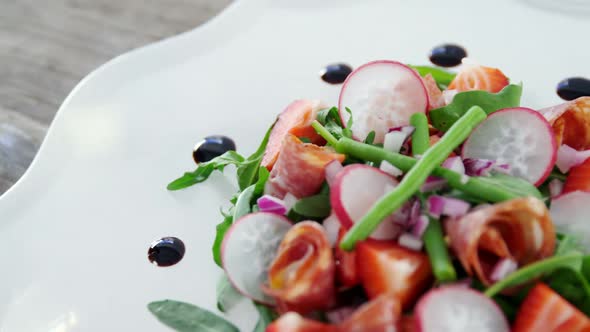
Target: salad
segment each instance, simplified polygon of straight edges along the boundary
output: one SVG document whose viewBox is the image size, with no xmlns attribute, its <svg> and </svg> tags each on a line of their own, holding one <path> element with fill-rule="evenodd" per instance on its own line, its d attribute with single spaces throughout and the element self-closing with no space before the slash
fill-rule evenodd
<svg viewBox="0 0 590 332">
<path fill-rule="evenodd" d="M 231 150 L 209 161 L 169 184 L 168 189 L 175 191 L 206 180 L 212 172 L 236 165 L 239 192 L 230 199 L 231 207 L 223 213 L 212 249 L 214 261 L 226 272 L 218 287 L 218 306 L 221 311 L 229 310 L 241 296 L 253 300 L 260 315 L 255 331 L 315 331 L 322 332 L 385 331 L 463 332 L 590 331 L 590 256 L 585 255 L 590 244 L 590 96 L 535 111 L 519 104 L 523 85 L 511 83 L 500 69 L 465 63 L 456 74 L 436 67 L 406 65 L 395 61 L 372 61 L 354 70 L 344 82 L 336 108 L 314 100 L 296 100 L 286 107 L 265 135 L 257 151 L 247 158 Z M 230 322 L 204 309 L 181 302 L 163 301 L 150 303 L 149 308 L 162 322 L 181 331 L 238 331 Z"/>
</svg>

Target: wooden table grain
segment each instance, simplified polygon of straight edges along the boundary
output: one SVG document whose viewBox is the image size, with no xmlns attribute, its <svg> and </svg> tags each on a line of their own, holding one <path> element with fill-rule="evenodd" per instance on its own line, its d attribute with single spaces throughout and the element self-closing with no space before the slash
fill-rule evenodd
<svg viewBox="0 0 590 332">
<path fill-rule="evenodd" d="M 6 191 L 24 172 L 35 155 L 49 125 L 62 101 L 79 80 L 92 70 L 115 56 L 142 45 L 192 29 L 212 17 L 229 4 L 230 0 L 55 0 L 48 1 L 36 0 L 0 0 L 0 194 Z"/>
</svg>

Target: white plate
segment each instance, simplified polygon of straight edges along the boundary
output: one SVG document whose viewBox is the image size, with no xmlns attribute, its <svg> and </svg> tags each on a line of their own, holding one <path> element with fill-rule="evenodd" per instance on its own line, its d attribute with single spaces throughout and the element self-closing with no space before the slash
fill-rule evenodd
<svg viewBox="0 0 590 332">
<path fill-rule="evenodd" d="M 465 46 L 471 56 L 482 63 L 502 68 L 513 80 L 525 82 L 524 106 L 538 107 L 560 102 L 553 89 L 558 81 L 569 76 L 590 76 L 590 47 L 580 36 L 590 30 L 590 20 L 561 12 L 533 8 L 534 1 L 499 0 L 486 3 L 471 1 L 309 0 L 241 0 L 202 28 L 119 57 L 86 77 L 63 104 L 34 163 L 23 178 L 0 199 L 0 233 L 2 237 L 0 299 L 0 332 L 27 331 L 166 331 L 146 310 L 147 302 L 167 298 L 187 301 L 215 310 L 215 282 L 221 271 L 212 263 L 210 249 L 216 224 L 220 221 L 218 205 L 225 204 L 235 188 L 230 176 L 215 175 L 213 180 L 180 192 L 167 192 L 164 185 L 185 170 L 193 168 L 190 151 L 194 143 L 208 134 L 227 134 L 236 140 L 239 152 L 251 153 L 274 116 L 291 100 L 302 97 L 321 98 L 334 105 L 339 87 L 324 84 L 316 74 L 324 65 L 342 60 L 355 66 L 372 59 L 388 58 L 413 63 L 426 63 L 430 47 L 443 42 L 455 42 Z M 150 265 L 145 254 L 151 241 L 165 235 L 177 236 L 187 243 L 186 257 L 174 267 L 160 268 Z M 247 303 L 229 318 L 249 332 L 257 317 Z"/>
</svg>

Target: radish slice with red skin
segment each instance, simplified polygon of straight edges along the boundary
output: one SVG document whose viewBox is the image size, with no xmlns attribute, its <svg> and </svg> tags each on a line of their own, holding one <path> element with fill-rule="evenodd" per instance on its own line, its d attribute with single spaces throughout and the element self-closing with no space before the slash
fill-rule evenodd
<svg viewBox="0 0 590 332">
<path fill-rule="evenodd" d="M 463 286 L 446 286 L 431 290 L 420 299 L 417 304 L 414 311 L 418 331 L 423 332 L 509 332 L 510 328 L 505 316 L 495 302 L 481 293 Z"/>
<path fill-rule="evenodd" d="M 357 164 L 347 166 L 337 175 L 334 185 L 331 190 L 330 197 L 331 205 L 335 214 L 338 218 L 345 229 L 351 228 L 353 224 L 362 218 L 373 206 L 379 199 L 398 185 L 398 181 L 391 176 L 376 168 L 367 165 Z M 392 239 L 398 236 L 401 231 L 401 227 L 393 223 L 393 216 L 383 221 L 371 235 L 370 237 L 374 239 Z"/>
<path fill-rule="evenodd" d="M 280 243 L 292 224 L 286 217 L 268 212 L 258 212 L 243 216 L 234 223 L 225 235 L 222 245 L 222 265 L 231 283 L 243 295 L 261 303 L 272 305 L 274 301 L 271 297 L 264 294 L 261 287 L 267 280 L 267 269 L 276 254 Z"/>
<path fill-rule="evenodd" d="M 362 65 L 351 73 L 344 82 L 339 99 L 339 107 L 342 123 L 346 125 L 350 116 L 345 108 L 352 110 L 353 122 L 351 129 L 355 138 L 364 139 L 371 131 L 375 131 L 375 143 L 383 143 L 384 137 L 389 128 L 408 125 L 412 113 L 426 113 L 429 104 L 428 93 L 421 78 L 416 71 L 399 62 L 387 60 L 379 60 Z"/>
<path fill-rule="evenodd" d="M 558 196 L 551 201 L 550 213 L 553 223 L 558 231 L 568 234 L 575 234 L 577 239 L 588 249 L 590 249 L 590 222 L 587 220 L 590 215 L 590 192 L 575 191 Z"/>
<path fill-rule="evenodd" d="M 499 164 L 507 164 L 511 167 L 505 171 L 511 175 L 523 178 L 536 185 L 540 185 L 549 175 L 556 161 L 556 152 L 557 148 L 555 136 L 551 126 L 539 112 L 526 108 L 508 108 L 493 113 L 474 130 L 463 146 L 462 155 L 463 159 L 469 158 L 494 160 Z"/>
</svg>

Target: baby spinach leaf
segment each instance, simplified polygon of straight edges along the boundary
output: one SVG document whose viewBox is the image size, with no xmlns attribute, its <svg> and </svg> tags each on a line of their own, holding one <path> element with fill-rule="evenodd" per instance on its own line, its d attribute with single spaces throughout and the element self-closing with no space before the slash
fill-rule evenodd
<svg viewBox="0 0 590 332">
<path fill-rule="evenodd" d="M 321 194 L 308 197 L 298 200 L 294 205 L 292 209 L 295 212 L 300 215 L 315 219 L 327 217 L 330 213 L 331 209 L 329 195 Z"/>
<path fill-rule="evenodd" d="M 225 312 L 231 309 L 243 296 L 234 288 L 225 274 L 218 280 L 216 287 L 217 303 L 218 308 L 221 312 Z"/>
<path fill-rule="evenodd" d="M 148 309 L 159 321 L 178 332 L 216 332 L 220 331 L 229 332 L 239 332 L 237 327 L 214 313 L 191 304 L 170 300 L 165 300 L 148 303 Z"/>
<path fill-rule="evenodd" d="M 241 191 L 242 190 L 256 182 L 257 177 L 260 165 L 269 140 L 270 134 L 274 125 L 274 123 L 267 131 L 264 137 L 257 150 L 251 155 L 242 163 L 238 166 L 237 171 L 238 184 Z"/>
<path fill-rule="evenodd" d="M 492 297 L 496 295 L 504 289 L 514 286 L 523 284 L 544 275 L 552 272 L 560 268 L 569 267 L 577 261 L 582 261 L 582 254 L 574 252 L 564 255 L 547 258 L 525 266 L 510 274 L 503 279 L 486 289 L 485 295 Z"/>
<path fill-rule="evenodd" d="M 253 331 L 254 332 L 265 332 L 268 325 L 277 318 L 278 315 L 271 309 L 265 306 L 260 304 L 254 303 L 255 307 L 260 315 L 257 323 Z"/>
<path fill-rule="evenodd" d="M 429 66 L 422 66 L 408 65 L 417 71 L 422 78 L 428 74 L 431 74 L 434 79 L 439 85 L 443 85 L 445 87 L 449 85 L 452 81 L 455 78 L 456 74 L 437 67 Z"/>
<path fill-rule="evenodd" d="M 238 166 L 244 161 L 244 157 L 234 151 L 226 151 L 224 154 L 204 163 L 200 163 L 197 169 L 192 172 L 186 172 L 184 175 L 168 184 L 167 189 L 172 191 L 182 189 L 207 180 L 214 170 L 221 171 L 228 165 L 232 164 Z"/>
<path fill-rule="evenodd" d="M 433 126 L 442 131 L 446 131 L 469 109 L 475 105 L 480 106 L 488 115 L 500 109 L 511 107 L 516 107 L 520 105 L 520 99 L 522 92 L 522 86 L 512 84 L 505 87 L 498 93 L 492 93 L 480 90 L 467 91 L 458 93 L 453 99 L 451 103 L 443 107 L 430 111 L 429 114 Z"/>
<path fill-rule="evenodd" d="M 551 273 L 546 279 L 548 285 L 569 302 L 575 306 L 587 315 L 590 315 L 590 286 L 587 281 L 580 272 L 570 268 L 560 268 Z"/>
<path fill-rule="evenodd" d="M 213 258 L 216 264 L 220 267 L 222 267 L 221 256 L 221 247 L 225 234 L 232 224 L 233 220 L 233 216 L 225 216 L 223 221 L 216 226 L 216 236 L 212 248 Z"/>
</svg>

